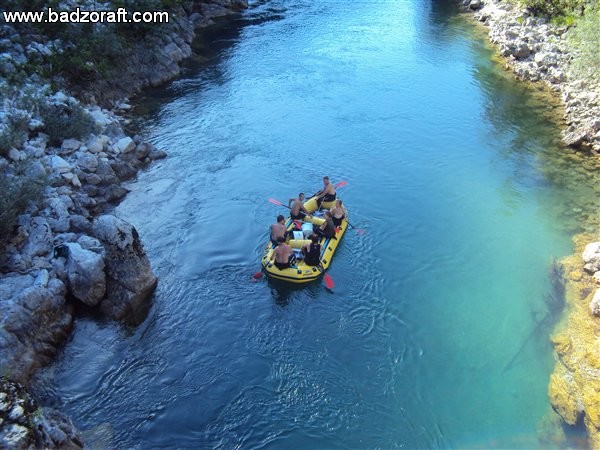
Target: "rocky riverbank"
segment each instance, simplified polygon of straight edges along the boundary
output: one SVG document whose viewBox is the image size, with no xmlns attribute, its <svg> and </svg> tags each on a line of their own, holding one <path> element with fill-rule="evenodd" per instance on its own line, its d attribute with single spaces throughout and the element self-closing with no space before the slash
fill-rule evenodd
<svg viewBox="0 0 600 450">
<path fill-rule="evenodd" d="M 546 19 L 532 16 L 529 11 L 509 2 L 493 0 L 466 0 L 462 3 L 466 10 L 474 12 L 474 17 L 488 27 L 490 39 L 497 47 L 499 52 L 505 59 L 507 68 L 513 71 L 518 78 L 534 82 L 544 82 L 561 96 L 565 107 L 564 117 L 566 124 L 562 134 L 564 144 L 581 150 L 591 158 L 598 158 L 600 154 L 600 84 L 590 79 L 584 80 L 577 77 L 571 69 L 572 51 L 565 38 L 569 32 L 567 28 L 549 24 Z M 563 319 L 557 326 L 551 338 L 556 354 L 556 364 L 550 380 L 548 392 L 552 406 L 565 423 L 573 426 L 583 422 L 587 429 L 590 448 L 600 448 L 600 349 L 598 345 L 600 335 L 600 233 L 596 231 L 574 236 L 575 254 L 560 261 L 565 278 L 565 295 L 566 307 Z M 596 217 L 589 221 L 593 229 L 597 229 L 600 217 Z"/>
<path fill-rule="evenodd" d="M 109 213 L 128 192 L 122 183 L 135 177 L 138 171 L 166 156 L 166 152 L 136 136 L 128 136 L 124 129 L 126 122 L 119 113 L 128 108 L 126 97 L 147 86 L 155 86 L 180 74 L 179 62 L 192 55 L 191 45 L 197 30 L 213 23 L 214 18 L 232 13 L 247 5 L 246 0 L 189 1 L 188 9 L 180 7 L 174 16 L 175 23 L 168 33 L 135 47 L 139 60 L 123 73 L 121 83 L 98 83 L 69 91 L 52 89 L 43 77 L 22 75 L 42 55 L 61 54 L 60 42 L 4 25 L 0 31 L 0 85 L 3 101 L 0 107 L 0 251 L 0 300 L 3 313 L 0 319 L 0 413 L 0 448 L 44 447 L 76 448 L 83 444 L 69 420 L 56 411 L 38 406 L 26 390 L 36 369 L 48 364 L 68 338 L 74 317 L 73 310 L 79 304 L 96 310 L 107 319 L 134 322 L 145 310 L 157 283 L 137 232 L 133 226 Z M 93 104 L 98 100 L 114 102 L 110 110 Z M 16 74 L 26 76 L 15 83 Z"/>
<path fill-rule="evenodd" d="M 591 79 L 582 79 L 575 74 L 571 68 L 572 55 L 573 51 L 567 43 L 566 37 L 569 32 L 568 27 L 552 25 L 547 19 L 533 16 L 530 11 L 511 2 L 495 0 L 466 0 L 462 3 L 468 11 L 474 11 L 474 17 L 489 28 L 489 38 L 496 46 L 499 52 L 505 59 L 507 67 L 520 79 L 535 82 L 540 81 L 545 83 L 560 95 L 565 105 L 565 118 L 566 126 L 562 133 L 564 145 L 600 154 L 600 83 Z"/>
</svg>

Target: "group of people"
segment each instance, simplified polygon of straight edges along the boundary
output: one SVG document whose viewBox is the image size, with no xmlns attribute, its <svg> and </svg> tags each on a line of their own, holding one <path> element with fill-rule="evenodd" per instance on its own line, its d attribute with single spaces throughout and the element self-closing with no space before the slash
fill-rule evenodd
<svg viewBox="0 0 600 450">
<path fill-rule="evenodd" d="M 323 188 L 315 196 L 319 210 L 324 202 L 335 201 L 335 205 L 324 213 L 324 221 L 320 226 L 313 225 L 313 233 L 309 237 L 310 242 L 304 245 L 301 250 L 305 264 L 312 266 L 319 266 L 320 260 L 321 246 L 318 241 L 320 237 L 335 239 L 337 227 L 339 227 L 347 214 L 341 200 L 336 199 L 336 190 L 326 175 L 323 179 Z M 295 261 L 295 256 L 293 250 L 286 242 L 288 236 L 292 235 L 293 230 L 288 231 L 285 225 L 285 219 L 284 215 L 278 215 L 276 223 L 271 225 L 270 241 L 276 246 L 271 257 L 275 266 L 282 270 L 291 266 Z M 292 220 L 302 220 L 311 214 L 304 208 L 305 195 L 301 192 L 297 198 L 291 198 L 288 203 L 291 213 Z"/>
</svg>

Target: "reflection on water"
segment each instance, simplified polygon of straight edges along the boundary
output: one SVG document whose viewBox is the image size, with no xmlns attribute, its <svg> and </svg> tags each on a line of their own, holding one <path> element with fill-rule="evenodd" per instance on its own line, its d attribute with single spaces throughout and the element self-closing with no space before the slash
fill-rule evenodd
<svg viewBox="0 0 600 450">
<path fill-rule="evenodd" d="M 138 228 L 160 282 L 147 319 L 134 329 L 79 318 L 72 340 L 47 376 L 57 384 L 46 392 L 85 429 L 97 428 L 117 447 L 433 448 L 532 448 L 564 445 L 547 399 L 546 387 L 553 360 L 546 333 L 552 317 L 545 299 L 558 293 L 548 272 L 553 257 L 569 253 L 571 222 L 593 212 L 595 185 L 566 164 L 574 155 L 556 148 L 558 133 L 549 108 L 535 92 L 513 82 L 490 59 L 491 51 L 473 37 L 474 31 L 447 2 L 398 1 L 362 2 L 255 2 L 232 30 L 217 30 L 200 39 L 205 58 L 192 64 L 185 76 L 139 100 L 137 126 L 159 146 L 168 149 L 170 156 L 141 174 L 116 212 Z M 353 224 L 368 231 L 364 234 L 349 231 L 337 251 L 329 272 L 337 286 L 330 292 L 319 282 L 297 289 L 267 279 L 253 281 L 269 226 L 282 211 L 266 201 L 318 190 L 323 174 L 349 183 L 338 191 L 350 210 Z"/>
</svg>

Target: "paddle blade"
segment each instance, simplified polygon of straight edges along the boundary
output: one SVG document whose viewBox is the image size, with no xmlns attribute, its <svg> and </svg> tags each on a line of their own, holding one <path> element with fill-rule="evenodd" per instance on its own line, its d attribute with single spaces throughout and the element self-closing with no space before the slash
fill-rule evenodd
<svg viewBox="0 0 600 450">
<path fill-rule="evenodd" d="M 347 181 L 342 181 L 338 183 L 334 186 L 337 190 L 337 188 L 342 187 L 348 184 Z"/>
<path fill-rule="evenodd" d="M 277 200 L 272 198 L 269 198 L 268 201 L 273 204 L 280 206 L 285 206 L 284 204 Z"/>
<path fill-rule="evenodd" d="M 333 280 L 328 273 L 324 275 L 324 280 L 325 284 L 328 289 L 333 289 L 335 285 L 334 281 Z"/>
<path fill-rule="evenodd" d="M 362 229 L 358 228 L 360 229 L 356 229 L 356 230 L 359 235 L 363 235 L 366 234 L 366 230 Z"/>
<path fill-rule="evenodd" d="M 261 278 L 263 274 L 262 271 L 260 271 L 256 273 L 252 276 L 252 279 L 257 280 Z"/>
</svg>

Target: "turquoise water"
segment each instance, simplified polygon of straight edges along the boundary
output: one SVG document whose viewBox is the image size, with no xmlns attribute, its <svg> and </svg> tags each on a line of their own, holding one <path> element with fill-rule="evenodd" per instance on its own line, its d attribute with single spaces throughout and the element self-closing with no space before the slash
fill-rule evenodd
<svg viewBox="0 0 600 450">
<path fill-rule="evenodd" d="M 72 339 L 50 372 L 57 386 L 51 396 L 84 430 L 98 427 L 94 438 L 118 448 L 397 448 L 538 448 L 538 424 L 551 411 L 545 390 L 553 365 L 548 326 L 537 326 L 547 311 L 544 299 L 552 288 L 548 273 L 552 257 L 570 253 L 569 212 L 556 209 L 573 195 L 543 177 L 559 135 L 549 107 L 533 92 L 518 84 L 491 62 L 492 54 L 472 27 L 447 3 L 411 0 L 296 2 L 254 2 L 232 30 L 216 32 L 208 38 L 208 62 L 195 65 L 180 79 L 140 100 L 137 111 L 142 132 L 170 156 L 141 174 L 116 212 L 138 228 L 160 282 L 147 318 L 136 328 L 79 317 Z M 347 233 L 329 270 L 337 286 L 330 292 L 319 282 L 297 290 L 264 279 L 253 283 L 269 225 L 282 210 L 266 202 L 270 196 L 285 202 L 300 191 L 315 192 L 324 174 L 349 184 L 338 191 L 351 212 L 351 222 L 367 234 Z"/>
</svg>

